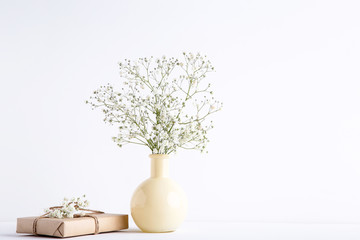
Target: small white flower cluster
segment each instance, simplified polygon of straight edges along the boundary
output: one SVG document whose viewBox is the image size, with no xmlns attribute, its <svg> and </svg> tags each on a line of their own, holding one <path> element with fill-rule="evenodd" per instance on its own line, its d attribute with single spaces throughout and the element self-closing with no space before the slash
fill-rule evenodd
<svg viewBox="0 0 360 240">
<path fill-rule="evenodd" d="M 85 215 L 85 214 L 81 209 L 87 208 L 89 204 L 89 200 L 85 200 L 85 195 L 81 196 L 83 197 L 74 198 L 70 199 L 64 198 L 62 205 L 58 207 L 48 208 L 44 210 L 48 217 L 53 218 L 73 218 L 74 214 L 78 214 L 81 216 Z"/>
<path fill-rule="evenodd" d="M 206 57 L 199 54 L 183 53 L 183 61 L 173 58 L 141 58 L 135 61 L 127 60 L 119 64 L 120 68 L 120 76 L 126 79 L 124 86 L 117 90 L 109 84 L 96 90 L 87 103 L 91 104 L 92 108 L 101 108 L 105 116 L 104 121 L 118 126 L 119 132 L 113 139 L 120 147 L 126 144 L 131 143 L 148 146 L 154 154 L 168 154 L 176 151 L 179 147 L 187 149 L 198 149 L 203 152 L 208 141 L 207 134 L 208 130 L 213 128 L 212 122 L 206 122 L 207 117 L 221 109 L 222 103 L 214 99 L 210 84 L 204 82 L 207 73 L 214 71 L 214 67 Z"/>
</svg>

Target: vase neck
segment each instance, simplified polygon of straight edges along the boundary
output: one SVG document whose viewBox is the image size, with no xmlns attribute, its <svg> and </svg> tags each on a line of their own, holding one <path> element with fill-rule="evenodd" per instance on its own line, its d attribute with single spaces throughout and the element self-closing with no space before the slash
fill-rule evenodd
<svg viewBox="0 0 360 240">
<path fill-rule="evenodd" d="M 165 177 L 169 177 L 169 155 L 163 154 L 152 154 L 150 155 L 151 161 L 151 177 L 154 178 Z"/>
</svg>

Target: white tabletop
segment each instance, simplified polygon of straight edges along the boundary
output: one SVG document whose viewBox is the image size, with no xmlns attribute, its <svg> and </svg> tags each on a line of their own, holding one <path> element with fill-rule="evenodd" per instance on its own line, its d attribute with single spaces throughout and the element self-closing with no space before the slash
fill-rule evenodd
<svg viewBox="0 0 360 240">
<path fill-rule="evenodd" d="M 209 240 L 213 239 L 222 240 L 234 239 L 253 240 L 323 240 L 337 240 L 360 239 L 360 224 L 311 224 L 289 223 L 257 223 L 235 222 L 185 222 L 177 231 L 170 233 L 150 234 L 152 233 L 143 233 L 133 227 L 127 230 L 123 231 L 76 237 L 76 240 L 99 239 L 105 240 L 134 239 L 145 240 L 150 239 L 159 240 L 163 239 L 172 240 L 189 240 L 194 239 L 198 240 L 203 239 Z M 43 239 L 45 238 L 15 233 L 16 226 L 16 222 L 0 222 L 0 240 L 15 239 L 24 239 L 28 240 L 37 239 Z"/>
</svg>

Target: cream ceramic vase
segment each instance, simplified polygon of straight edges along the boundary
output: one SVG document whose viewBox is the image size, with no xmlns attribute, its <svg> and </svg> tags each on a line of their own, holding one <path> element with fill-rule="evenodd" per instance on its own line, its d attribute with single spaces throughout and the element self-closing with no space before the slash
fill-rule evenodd
<svg viewBox="0 0 360 240">
<path fill-rule="evenodd" d="M 131 214 L 137 226 L 144 232 L 151 232 L 155 233 L 175 231 L 183 221 L 187 212 L 187 199 L 185 193 L 179 185 L 169 178 L 169 155 L 163 154 L 151 154 L 151 177 L 146 180 L 138 186 L 133 195 L 131 202 Z"/>
</svg>

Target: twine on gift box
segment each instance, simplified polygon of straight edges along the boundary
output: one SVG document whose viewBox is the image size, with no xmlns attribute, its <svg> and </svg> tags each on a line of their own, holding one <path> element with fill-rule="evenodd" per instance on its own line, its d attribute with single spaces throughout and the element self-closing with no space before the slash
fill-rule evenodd
<svg viewBox="0 0 360 240">
<path fill-rule="evenodd" d="M 74 218 L 86 217 L 90 217 L 94 219 L 95 223 L 95 230 L 94 234 L 98 234 L 99 232 L 99 222 L 97 216 L 89 214 L 82 215 L 78 214 L 76 214 L 75 213 Z M 37 232 L 37 222 L 42 218 L 46 218 L 49 213 L 50 212 L 48 212 L 34 219 L 33 226 L 33 233 L 34 235 L 38 235 Z M 83 211 L 87 211 L 93 213 L 103 214 L 104 212 L 96 210 L 87 209 L 79 208 L 79 210 Z M 56 206 L 48 208 L 50 209 L 50 210 L 63 208 L 61 207 L 63 206 Z"/>
</svg>

